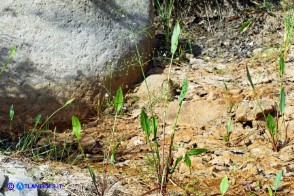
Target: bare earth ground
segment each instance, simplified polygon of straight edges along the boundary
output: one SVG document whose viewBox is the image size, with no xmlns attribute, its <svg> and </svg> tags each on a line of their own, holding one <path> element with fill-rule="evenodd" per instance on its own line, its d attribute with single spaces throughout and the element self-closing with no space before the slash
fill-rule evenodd
<svg viewBox="0 0 294 196">
<path fill-rule="evenodd" d="M 199 35 L 195 42 L 202 46 L 202 53 L 195 56 L 185 54 L 184 60 L 174 62 L 171 71 L 171 77 L 175 91 L 168 105 L 167 113 L 166 144 L 168 144 L 172 126 L 177 108 L 177 101 L 182 81 L 187 76 L 189 83 L 189 90 L 184 102 L 176 132 L 174 154 L 175 158 L 182 155 L 190 148 L 207 148 L 209 152 L 191 158 L 192 162 L 191 174 L 184 162 L 180 164 L 168 188 L 168 195 L 220 195 L 219 185 L 224 175 L 228 176 L 230 185 L 227 195 L 267 195 L 267 187 L 273 184 L 277 172 L 282 169 L 284 173 L 277 195 L 294 195 L 294 49 L 293 45 L 286 61 L 286 73 L 284 81 L 286 92 L 286 110 L 285 115 L 287 135 L 282 130 L 281 137 L 282 147 L 279 152 L 273 152 L 271 145 L 268 138 L 264 120 L 260 117 L 260 112 L 256 105 L 251 88 L 247 79 L 245 66 L 248 65 L 259 98 L 265 111 L 269 113 L 274 113 L 275 104 L 278 104 L 279 90 L 279 81 L 277 55 L 277 43 L 282 43 L 283 31 L 278 19 L 268 16 L 267 21 L 262 27 L 253 27 L 246 34 L 240 34 L 235 28 L 228 32 L 217 30 L 211 36 Z M 116 154 L 116 163 L 109 171 L 109 183 L 106 195 L 141 195 L 157 187 L 154 170 L 146 157 L 149 153 L 145 140 L 145 136 L 140 127 L 140 120 L 139 115 L 142 107 L 147 108 L 147 103 L 138 93 L 142 87 L 138 86 L 127 93 L 125 97 L 124 113 L 118 117 L 116 136 L 122 142 Z M 78 166 L 74 166 L 52 161 L 42 161 L 37 164 L 27 160 L 20 164 L 38 182 L 51 182 L 63 184 L 64 188 L 59 190 L 42 191 L 43 195 L 94 195 L 94 187 L 86 167 L 89 163 L 95 170 L 96 174 L 101 177 L 103 173 L 103 146 L 106 136 L 109 132 L 113 123 L 113 115 L 105 115 L 99 120 L 84 126 L 82 143 L 86 150 L 86 160 L 79 162 Z M 237 102 L 233 108 L 233 128 L 230 143 L 224 143 L 223 136 L 227 133 L 225 128 L 229 106 L 233 102 Z M 168 74 L 168 62 L 155 60 L 149 75 L 157 74 L 163 77 Z M 163 121 L 163 102 L 154 98 L 154 108 L 161 126 Z M 5 156 L 0 163 L 1 168 L 12 169 L 17 159 Z M 57 135 L 59 141 L 68 140 L 69 143 L 75 141 L 73 134 L 70 131 Z M 227 83 L 229 91 L 228 100 L 223 82 Z M 192 28 L 190 33 L 196 35 L 201 30 Z M 162 131 L 160 127 L 158 135 L 162 142 Z M 227 33 L 228 39 L 220 40 Z M 285 137 L 290 138 L 289 142 L 284 141 Z M 256 28 L 261 32 L 252 32 Z M 231 26 L 237 21 L 231 21 Z M 155 82 L 154 85 L 162 85 Z"/>
</svg>

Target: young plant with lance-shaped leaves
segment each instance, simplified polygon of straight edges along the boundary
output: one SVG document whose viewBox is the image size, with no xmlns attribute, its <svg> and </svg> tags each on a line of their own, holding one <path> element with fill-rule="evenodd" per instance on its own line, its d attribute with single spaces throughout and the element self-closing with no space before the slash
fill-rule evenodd
<svg viewBox="0 0 294 196">
<path fill-rule="evenodd" d="M 271 114 L 266 115 L 257 97 L 255 88 L 251 78 L 251 76 L 247 65 L 246 68 L 247 77 L 251 86 L 253 90 L 255 100 L 260 110 L 261 111 L 266 122 L 268 133 L 267 135 L 271 142 L 273 150 L 276 152 L 281 148 L 280 136 L 280 132 L 282 128 L 282 127 L 279 123 L 279 116 L 282 116 L 282 124 L 284 124 L 285 134 L 285 138 L 284 142 L 285 144 L 288 140 L 287 135 L 287 130 L 285 124 L 284 115 L 286 99 L 284 86 L 283 85 L 283 79 L 285 71 L 285 66 L 284 59 L 282 55 L 281 54 L 279 60 L 279 64 L 280 70 L 279 68 L 280 82 L 280 90 L 279 103 L 279 107 L 276 108 L 277 112 L 275 116 L 275 117 Z"/>
<path fill-rule="evenodd" d="M 229 91 L 226 83 L 224 82 L 225 89 L 226 93 L 226 103 L 229 108 L 227 115 L 226 130 L 226 135 L 223 136 L 223 140 L 227 143 L 231 142 L 230 141 L 230 137 L 232 133 L 232 110 L 235 104 L 235 102 L 232 102 L 230 106 L 230 108 L 229 105 Z"/>
<path fill-rule="evenodd" d="M 226 175 L 225 178 L 224 176 L 220 184 L 220 191 L 222 196 L 224 196 L 227 191 L 229 187 L 229 183 L 228 178 Z"/>
<path fill-rule="evenodd" d="M 268 188 L 269 196 L 275 196 L 276 194 L 277 189 L 278 189 L 281 182 L 282 177 L 283 173 L 283 170 L 280 170 L 277 174 L 275 179 L 273 187 L 274 191 L 274 194 L 272 189 L 269 185 Z"/>
</svg>

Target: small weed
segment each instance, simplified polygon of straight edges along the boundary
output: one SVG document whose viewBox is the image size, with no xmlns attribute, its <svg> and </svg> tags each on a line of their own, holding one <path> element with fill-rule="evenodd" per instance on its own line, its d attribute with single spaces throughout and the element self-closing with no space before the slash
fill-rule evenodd
<svg viewBox="0 0 294 196">
<path fill-rule="evenodd" d="M 228 178 L 226 175 L 222 180 L 220 184 L 220 191 L 222 195 L 223 196 L 224 196 L 227 191 L 229 187 Z"/>
<path fill-rule="evenodd" d="M 151 156 L 148 158 L 153 165 L 155 169 L 157 178 L 158 187 L 151 191 L 159 190 L 162 195 L 167 195 L 167 185 L 176 169 L 179 163 L 183 160 L 186 165 L 191 169 L 191 161 L 190 156 L 197 155 L 203 153 L 207 151 L 207 149 L 192 149 L 187 152 L 184 156 L 178 157 L 175 162 L 172 154 L 172 150 L 174 147 L 174 140 L 176 129 L 177 124 L 179 116 L 185 96 L 188 90 L 188 83 L 187 79 L 183 80 L 182 89 L 179 97 L 178 110 L 177 109 L 175 120 L 173 124 L 170 142 L 168 146 L 168 150 L 165 154 L 165 143 L 162 144 L 162 148 L 160 151 L 159 144 L 157 135 L 158 127 L 158 121 L 156 117 L 153 113 L 152 106 L 149 89 L 145 79 L 145 83 L 147 87 L 149 98 L 149 104 L 151 115 L 150 119 L 144 109 L 141 110 L 140 120 L 142 129 L 145 134 L 147 143 L 151 152 Z M 171 58 L 168 71 L 167 83 L 169 84 L 171 72 L 171 68 L 173 61 L 174 55 L 177 49 L 178 45 L 178 40 L 180 32 L 180 27 L 178 21 L 174 28 L 171 45 Z M 163 141 L 165 141 L 166 135 L 165 130 L 166 122 L 165 124 L 167 106 L 168 98 L 168 85 L 165 91 L 164 113 L 163 118 Z"/>
<path fill-rule="evenodd" d="M 280 184 L 283 173 L 283 170 L 280 170 L 277 174 L 275 179 L 273 187 L 274 189 L 274 194 L 272 189 L 269 185 L 268 188 L 269 196 L 275 196 L 276 194 L 276 192 Z"/>
<path fill-rule="evenodd" d="M 269 136 L 272 146 L 273 149 L 276 153 L 280 148 L 281 146 L 279 142 L 280 140 L 280 135 L 281 127 L 282 127 L 279 123 L 279 115 L 281 115 L 282 116 L 283 124 L 285 124 L 284 118 L 285 104 L 285 91 L 283 85 L 283 78 L 285 70 L 285 66 L 283 57 L 281 55 L 280 57 L 280 84 L 279 109 L 277 107 L 277 111 L 279 110 L 274 118 L 271 114 L 266 115 L 257 97 L 255 88 L 251 78 L 251 76 L 247 65 L 246 64 L 246 69 L 247 77 L 252 88 L 255 100 L 259 108 L 262 113 L 265 120 L 266 120 L 268 133 L 269 133 L 268 138 Z M 288 139 L 287 136 L 287 130 L 285 130 L 286 137 L 284 143 L 286 143 Z"/>
<path fill-rule="evenodd" d="M 22 153 L 26 151 L 28 151 L 34 153 L 34 148 L 33 148 L 36 144 L 38 140 L 39 139 L 40 139 L 43 129 L 44 126 L 48 126 L 48 123 L 51 118 L 58 112 L 71 103 L 75 99 L 71 99 L 67 101 L 66 101 L 64 105 L 52 113 L 37 130 L 37 125 L 38 125 L 41 119 L 41 115 L 37 115 L 33 129 L 27 132 L 24 129 L 24 135 L 20 139 L 17 144 L 16 147 L 17 153 Z M 52 149 L 48 150 L 51 151 Z M 45 129 L 48 130 L 48 129 L 49 128 Z M 38 150 L 38 149 L 39 148 L 35 149 Z"/>
<path fill-rule="evenodd" d="M 2 70 L 1 68 L 0 75 L 2 75 L 4 73 L 7 68 L 8 65 L 12 58 L 15 53 L 16 49 L 16 46 L 12 46 L 14 47 L 11 47 L 9 55 L 7 60 L 4 64 Z"/>
<path fill-rule="evenodd" d="M 72 118 L 72 130 L 78 141 L 78 145 L 84 158 L 85 158 L 85 155 L 82 147 L 80 142 L 81 138 L 81 124 L 79 120 L 76 116 L 73 115 Z"/>
<path fill-rule="evenodd" d="M 228 112 L 227 113 L 226 132 L 227 130 L 225 137 L 224 135 L 223 139 L 226 143 L 230 141 L 230 137 L 232 133 L 232 110 L 235 104 L 235 102 L 232 102 L 230 106 L 230 108 L 229 105 L 229 91 L 226 83 L 224 81 L 224 84 L 226 92 L 226 103 L 229 108 Z"/>
<path fill-rule="evenodd" d="M 92 179 L 93 185 L 94 183 L 95 190 L 97 195 L 100 195 L 100 192 L 99 192 L 97 183 L 96 176 L 91 166 L 88 166 L 88 169 Z"/>
<path fill-rule="evenodd" d="M 107 188 L 108 180 L 108 170 L 109 165 L 114 165 L 115 161 L 115 154 L 120 144 L 120 143 L 115 137 L 117 118 L 119 113 L 121 112 L 124 100 L 123 92 L 121 87 L 119 87 L 113 100 L 112 105 L 114 106 L 115 112 L 114 120 L 112 125 L 111 134 L 108 142 L 107 140 L 104 149 L 103 176 L 101 188 L 101 191 L 98 190 L 98 186 L 97 184 L 96 177 L 92 168 L 89 165 L 88 167 L 94 186 L 95 186 L 96 194 L 101 196 L 105 195 L 105 192 Z M 108 102 L 110 108 L 110 106 L 111 102 Z"/>
</svg>

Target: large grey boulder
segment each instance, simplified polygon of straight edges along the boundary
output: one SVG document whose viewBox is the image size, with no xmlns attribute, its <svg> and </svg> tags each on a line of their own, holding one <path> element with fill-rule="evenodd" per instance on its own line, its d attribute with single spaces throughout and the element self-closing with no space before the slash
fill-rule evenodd
<svg viewBox="0 0 294 196">
<path fill-rule="evenodd" d="M 138 48 L 143 57 L 142 61 L 146 61 L 152 50 L 152 5 L 151 0 L 48 0 L 27 1 L 7 0 L 0 3 L 0 72 L 2 68 L 1 64 L 7 59 L 10 47 L 16 45 L 17 49 L 12 61 L 0 77 L 0 130 L 2 125 L 9 125 L 9 108 L 13 103 L 15 111 L 15 119 L 23 128 L 24 119 L 28 123 L 33 122 L 37 114 L 49 115 L 70 98 L 75 98 L 73 104 L 54 118 L 50 122 L 69 123 L 72 114 L 76 115 L 82 120 L 94 115 L 100 107 L 101 98 L 106 89 L 114 91 L 120 84 L 124 89 L 138 81 L 142 75 L 135 56 L 135 43 L 138 43 Z"/>
</svg>

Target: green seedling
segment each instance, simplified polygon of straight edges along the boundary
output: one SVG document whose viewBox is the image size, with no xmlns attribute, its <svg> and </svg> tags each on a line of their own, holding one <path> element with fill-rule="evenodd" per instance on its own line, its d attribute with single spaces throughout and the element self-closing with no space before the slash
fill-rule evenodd
<svg viewBox="0 0 294 196">
<path fill-rule="evenodd" d="M 268 188 L 269 196 L 273 196 L 274 195 L 274 196 L 276 195 L 276 192 L 281 182 L 281 179 L 283 174 L 283 170 L 280 170 L 277 174 L 275 179 L 273 187 L 274 189 L 274 194 L 273 194 L 273 191 L 269 185 Z"/>
<path fill-rule="evenodd" d="M 227 191 L 229 187 L 228 178 L 226 175 L 222 180 L 220 184 L 220 191 L 222 195 L 223 196 L 224 196 Z"/>
<path fill-rule="evenodd" d="M 88 169 L 92 179 L 93 185 L 94 183 L 95 190 L 97 195 L 103 195 L 99 192 L 96 178 L 96 176 L 91 166 L 88 166 Z"/>
<path fill-rule="evenodd" d="M 157 137 L 158 125 L 158 121 L 156 117 L 153 112 L 152 105 L 151 97 L 149 89 L 144 72 L 142 64 L 142 60 L 138 52 L 138 49 L 136 49 L 138 62 L 141 66 L 142 72 L 147 89 L 148 93 L 148 97 L 149 111 L 151 113 L 151 117 L 149 118 L 144 108 L 142 108 L 140 118 L 141 127 L 146 137 L 146 141 L 150 151 L 150 157 L 148 154 L 148 159 L 152 164 L 156 172 L 157 180 L 158 187 L 152 190 L 147 193 L 157 190 L 160 190 L 161 195 L 166 195 L 167 184 L 172 177 L 172 175 L 180 162 L 183 160 L 188 167 L 191 168 L 191 161 L 190 156 L 199 154 L 208 151 L 205 149 L 193 149 L 189 151 L 182 157 L 177 158 L 173 164 L 172 158 L 173 160 L 172 152 L 174 139 L 178 120 L 183 101 L 188 90 L 188 82 L 186 78 L 183 82 L 181 93 L 179 97 L 179 105 L 174 123 L 173 125 L 170 142 L 168 146 L 168 150 L 165 154 L 165 136 L 166 138 L 165 130 L 166 122 L 165 124 L 167 106 L 168 98 L 167 94 L 168 88 L 165 89 L 165 95 L 163 122 L 163 142 L 161 151 L 159 148 L 159 138 Z M 171 67 L 173 62 L 174 56 L 178 46 L 178 41 L 181 29 L 179 24 L 180 23 L 176 22 L 173 33 L 171 41 L 171 57 L 168 71 L 167 82 L 169 84 L 171 72 Z"/>
<path fill-rule="evenodd" d="M 112 146 L 111 155 L 111 163 L 114 164 L 114 156 L 115 152 L 119 145 L 119 142 L 115 141 L 114 142 L 114 137 L 116 125 L 117 117 L 120 112 L 122 108 L 124 99 L 123 96 L 123 92 L 121 87 L 120 86 L 116 93 L 116 95 L 113 101 L 113 103 L 115 110 L 115 114 L 114 121 L 112 129 L 111 144 L 115 143 L 114 144 L 113 148 Z"/>
<path fill-rule="evenodd" d="M 52 113 L 44 122 L 37 130 L 36 127 L 31 131 L 31 135 L 30 139 L 27 143 L 26 145 L 26 149 L 30 148 L 32 144 L 36 142 L 39 138 L 41 134 L 41 131 L 44 126 L 48 124 L 49 120 L 57 113 L 68 105 L 72 103 L 74 100 L 74 98 L 72 98 L 65 102 L 65 104 L 61 107 Z M 37 125 L 38 124 L 41 118 L 41 115 L 38 115 L 36 119 L 35 124 L 37 127 L 36 123 L 37 121 Z"/>
<path fill-rule="evenodd" d="M 227 115 L 226 129 L 227 133 L 226 134 L 223 138 L 223 139 L 225 142 L 229 142 L 230 141 L 230 137 L 232 133 L 232 110 L 235 104 L 235 102 L 233 102 L 229 108 Z M 228 108 L 229 105 L 229 91 L 226 83 L 224 81 L 224 84 L 226 92 L 226 102 Z"/>
<path fill-rule="evenodd" d="M 170 177 L 171 179 L 172 175 L 175 171 L 175 170 L 180 162 L 183 160 L 187 166 L 187 168 L 188 166 L 191 174 L 191 161 L 190 156 L 195 156 L 200 154 L 203 153 L 207 152 L 207 149 L 192 149 L 188 151 L 184 156 L 180 157 L 177 158 L 175 163 L 170 172 Z"/>
<path fill-rule="evenodd" d="M 12 121 L 14 117 L 14 107 L 15 106 L 11 105 L 9 114 L 10 120 L 10 130 L 11 132 L 12 125 Z"/>
<path fill-rule="evenodd" d="M 252 18 L 242 24 L 240 28 L 239 29 L 240 32 L 245 32 L 253 22 L 255 19 L 256 18 Z"/>
<path fill-rule="evenodd" d="M 78 141 L 78 145 L 80 149 L 82 154 L 84 157 L 85 159 L 85 156 L 83 148 L 82 148 L 80 140 L 81 140 L 81 124 L 79 120 L 76 116 L 73 115 L 72 118 L 72 131 L 76 137 Z"/>
<path fill-rule="evenodd" d="M 72 130 L 74 134 L 78 140 L 79 142 L 81 138 L 81 125 L 79 119 L 75 116 L 73 114 L 72 119 Z"/>
<path fill-rule="evenodd" d="M 115 139 L 115 134 L 116 128 L 117 118 L 119 114 L 122 110 L 124 99 L 123 92 L 121 87 L 119 87 L 114 98 L 112 103 L 114 107 L 115 111 L 114 121 L 113 122 L 112 129 L 109 141 L 108 140 L 108 145 L 104 150 L 104 163 L 103 168 L 104 166 L 103 176 L 103 180 L 101 192 L 99 195 L 104 195 L 107 187 L 108 169 L 109 164 L 113 165 L 115 162 L 115 153 L 118 148 L 120 144 L 120 142 Z"/>
<path fill-rule="evenodd" d="M 24 132 L 24 136 L 20 139 L 16 146 L 16 149 L 18 149 L 20 153 L 21 152 L 25 151 L 28 147 L 29 141 L 31 141 L 34 137 L 34 133 L 36 129 L 36 128 L 39 123 L 41 119 L 41 115 L 39 115 L 41 114 L 37 115 L 33 129 L 29 132 Z M 35 140 L 39 138 L 37 137 L 36 137 Z"/>
<path fill-rule="evenodd" d="M 279 115 L 281 115 L 283 124 L 285 124 L 284 116 L 285 106 L 285 91 L 283 85 L 283 78 L 285 71 L 285 65 L 283 56 L 281 54 L 279 62 L 280 67 L 279 71 L 280 79 L 280 89 L 279 104 L 279 108 L 275 109 L 280 112 L 278 112 L 274 118 L 271 114 L 266 115 L 257 97 L 255 88 L 251 78 L 251 76 L 247 65 L 246 64 L 246 69 L 247 77 L 251 86 L 253 90 L 255 100 L 259 108 L 262 113 L 265 120 L 266 120 L 267 128 L 269 134 L 268 136 L 271 142 L 273 150 L 276 152 L 281 148 L 279 140 L 280 140 L 280 136 L 281 126 L 279 123 Z M 286 143 L 288 139 L 287 136 L 287 131 L 285 128 L 285 141 Z"/>
<path fill-rule="evenodd" d="M 8 65 L 12 58 L 15 53 L 16 49 L 16 46 L 13 46 L 10 50 L 9 56 L 7 60 L 4 64 L 2 69 L 1 70 L 0 75 L 2 75 L 7 68 Z"/>
</svg>

